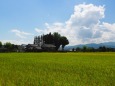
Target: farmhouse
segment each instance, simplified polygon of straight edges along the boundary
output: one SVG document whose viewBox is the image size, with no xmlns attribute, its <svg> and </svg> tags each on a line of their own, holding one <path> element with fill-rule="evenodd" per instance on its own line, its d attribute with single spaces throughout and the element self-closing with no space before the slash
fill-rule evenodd
<svg viewBox="0 0 115 86">
<path fill-rule="evenodd" d="M 44 44 L 40 47 L 44 50 L 47 51 L 55 51 L 56 46 L 55 46 L 51 44 Z"/>
<path fill-rule="evenodd" d="M 57 47 L 51 44 L 44 44 L 40 46 L 39 46 L 35 44 L 28 44 L 25 49 L 27 51 L 31 51 L 35 52 L 42 51 L 55 51 L 55 47 Z"/>
<path fill-rule="evenodd" d="M 28 44 L 26 47 L 26 51 L 35 51 L 33 52 L 37 51 L 41 51 L 43 49 L 41 47 L 35 44 Z"/>
<path fill-rule="evenodd" d="M 0 50 L 0 52 L 7 52 L 7 48 L 1 47 Z"/>
<path fill-rule="evenodd" d="M 29 44 L 27 45 L 25 50 L 28 51 L 32 51 L 30 52 L 34 51 L 32 52 L 45 51 L 55 51 L 56 46 L 52 44 L 45 44 L 43 40 L 43 39 L 42 35 L 41 37 L 39 36 L 34 38 L 34 43 L 33 44 Z"/>
</svg>

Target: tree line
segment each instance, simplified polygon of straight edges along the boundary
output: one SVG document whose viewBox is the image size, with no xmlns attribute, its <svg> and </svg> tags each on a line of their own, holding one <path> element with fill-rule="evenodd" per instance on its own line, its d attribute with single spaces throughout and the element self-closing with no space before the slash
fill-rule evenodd
<svg viewBox="0 0 115 86">
<path fill-rule="evenodd" d="M 51 44 L 55 46 L 55 51 L 59 51 L 58 50 L 60 47 L 61 45 L 63 51 L 64 49 L 64 48 L 68 43 L 69 45 L 69 43 L 68 39 L 64 36 L 62 36 L 57 32 L 52 33 L 54 34 L 49 33 L 49 34 L 42 35 L 43 40 L 44 44 Z M 16 52 L 21 50 L 19 48 L 22 47 L 24 46 L 12 44 L 9 42 L 5 42 L 7 43 L 2 44 L 2 42 L 0 42 L 0 52 Z M 26 53 L 26 47 L 27 47 L 26 45 L 25 49 L 23 49 Z M 21 48 L 21 49 L 22 49 L 23 48 Z"/>
<path fill-rule="evenodd" d="M 18 50 L 18 45 L 12 44 L 9 42 L 4 43 L 4 45 L 1 41 L 0 43 L 0 52 L 14 52 Z"/>
<path fill-rule="evenodd" d="M 62 36 L 57 32 L 52 33 L 54 34 L 48 33 L 50 34 L 43 35 L 43 40 L 45 44 L 52 44 L 56 46 L 56 52 L 60 47 L 61 45 L 62 49 L 63 51 L 64 49 L 64 47 L 69 44 L 69 43 L 68 39 L 64 36 Z"/>
<path fill-rule="evenodd" d="M 69 42 L 67 38 L 68 37 L 62 36 L 57 32 L 52 33 L 54 34 L 50 33 L 48 34 L 42 35 L 43 41 L 45 44 L 50 44 L 55 45 L 56 49 L 57 52 L 59 48 L 62 47 L 62 51 L 64 51 L 64 47 L 69 44 Z M 115 50 L 115 48 L 112 48 L 104 46 L 100 46 L 99 48 L 96 48 L 84 46 L 82 47 L 77 47 L 72 49 L 71 51 L 76 52 L 114 52 Z M 4 45 L 1 41 L 0 43 L 0 52 L 16 52 L 20 49 L 18 48 L 22 45 L 18 45 L 12 44 L 9 42 L 4 43 Z"/>
<path fill-rule="evenodd" d="M 99 48 L 96 48 L 84 46 L 82 47 L 72 48 L 72 50 L 70 51 L 75 52 L 115 52 L 115 48 L 112 48 L 104 46 L 100 46 Z M 1 41 L 0 43 L 0 52 L 18 52 L 16 51 L 20 48 L 17 47 L 20 45 L 16 45 L 9 43 L 11 42 L 8 42 L 4 43 L 3 45 Z M 58 49 L 61 44 L 61 43 L 60 43 L 60 45 L 57 46 Z M 47 41 L 46 43 L 48 43 Z M 49 41 L 49 43 L 50 43 L 50 42 Z"/>
<path fill-rule="evenodd" d="M 100 46 L 99 48 L 96 48 L 84 46 L 82 47 L 72 48 L 72 50 L 70 51 L 77 52 L 115 52 L 115 48 L 112 48 L 104 46 Z"/>
</svg>

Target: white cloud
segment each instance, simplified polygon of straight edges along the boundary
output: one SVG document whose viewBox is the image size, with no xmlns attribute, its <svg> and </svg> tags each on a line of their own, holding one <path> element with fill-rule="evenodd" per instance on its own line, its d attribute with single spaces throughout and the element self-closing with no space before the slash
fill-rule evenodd
<svg viewBox="0 0 115 86">
<path fill-rule="evenodd" d="M 105 18 L 104 17 L 104 10 L 105 12 L 104 6 L 96 6 L 92 4 L 87 4 L 89 5 L 83 4 L 79 4 L 81 5 L 76 5 L 74 8 L 74 12 L 71 16 L 70 18 L 67 22 L 66 21 L 67 25 L 74 27 L 73 26 L 77 27 L 75 26 L 82 26 L 89 27 L 94 25 L 98 23 L 99 23 L 99 19 Z"/>
<path fill-rule="evenodd" d="M 35 31 L 39 33 L 40 34 L 44 33 L 43 32 L 43 30 L 36 28 L 35 27 Z"/>
<path fill-rule="evenodd" d="M 18 45 L 23 44 L 29 44 L 33 42 L 33 34 L 27 32 L 21 31 L 17 29 L 13 29 L 13 30 L 10 31 L 16 34 L 15 35 L 18 37 L 20 37 L 15 40 L 0 40 L 4 43 L 9 42 L 13 44 L 20 44 Z M 28 36 L 29 36 L 29 37 L 28 38 Z"/>
<path fill-rule="evenodd" d="M 73 37 L 69 38 L 70 40 L 71 45 L 80 43 L 84 43 L 97 42 L 92 40 L 94 39 L 97 39 L 101 37 L 102 34 L 101 33 L 100 28 L 101 30 L 100 26 L 101 27 L 100 23 L 100 19 L 104 18 L 105 15 L 104 14 L 105 9 L 104 6 L 96 6 L 92 4 L 79 4 L 81 5 L 76 5 L 74 9 L 74 13 L 73 13 L 68 21 L 66 21 L 66 27 L 68 28 L 72 28 L 69 30 L 72 30 L 74 32 Z M 72 38 L 75 37 L 75 39 L 73 42 Z"/>
<path fill-rule="evenodd" d="M 74 7 L 74 12 L 70 17 L 68 20 L 63 23 L 59 23 L 61 22 L 51 24 L 45 23 L 46 27 L 46 29 L 36 29 L 34 30 L 38 32 L 39 33 L 43 33 L 45 34 L 51 32 L 58 32 L 62 35 L 66 36 L 69 40 L 70 41 L 70 45 L 73 45 L 83 43 L 97 43 L 111 41 L 115 41 L 114 39 L 115 37 L 115 24 L 111 24 L 104 22 L 99 21 L 105 17 L 104 11 L 105 13 L 105 7 L 103 6 L 96 6 L 92 4 L 79 4 Z"/>
<path fill-rule="evenodd" d="M 104 21 L 103 26 L 103 27 L 107 30 L 103 31 L 102 37 L 104 40 L 111 41 L 115 41 L 115 23 L 113 24 L 105 23 Z"/>
<path fill-rule="evenodd" d="M 28 44 L 32 43 L 31 40 L 24 40 L 20 39 L 20 40 L 0 40 L 1 41 L 2 41 L 3 44 L 7 42 L 11 42 L 10 43 L 19 45 L 22 44 Z"/>
<path fill-rule="evenodd" d="M 21 31 L 17 30 L 18 29 L 14 29 L 10 31 L 16 34 L 15 35 L 21 38 L 26 38 L 26 36 L 33 35 L 33 34 Z"/>
</svg>

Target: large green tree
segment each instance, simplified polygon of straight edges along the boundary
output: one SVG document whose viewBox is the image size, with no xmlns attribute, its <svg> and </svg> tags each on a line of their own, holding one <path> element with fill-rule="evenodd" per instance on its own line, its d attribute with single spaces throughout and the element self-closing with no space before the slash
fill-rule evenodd
<svg viewBox="0 0 115 86">
<path fill-rule="evenodd" d="M 69 45 L 69 43 L 68 39 L 64 36 L 63 35 L 60 39 L 61 44 L 62 46 L 62 50 L 64 50 L 64 48 L 68 43 Z"/>
<path fill-rule="evenodd" d="M 54 44 L 54 39 L 52 34 L 50 32 L 49 34 L 43 35 L 43 39 L 46 44 Z"/>
<path fill-rule="evenodd" d="M 56 47 L 56 50 L 58 50 L 61 44 L 60 40 L 61 36 L 58 32 L 54 32 L 53 35 L 54 39 L 54 43 Z"/>
<path fill-rule="evenodd" d="M 2 46 L 2 42 L 0 40 L 0 49 Z"/>
<path fill-rule="evenodd" d="M 4 47 L 8 49 L 9 50 L 13 49 L 12 48 L 12 44 L 10 42 L 6 42 L 4 45 Z"/>
<path fill-rule="evenodd" d="M 57 51 L 62 44 L 62 49 L 64 49 L 65 45 L 69 44 L 69 43 L 68 39 L 64 36 L 62 36 L 57 32 L 52 33 L 54 34 L 48 33 L 50 34 L 43 35 L 43 39 L 44 43 L 49 44 L 54 44 L 56 47 L 56 49 Z"/>
</svg>

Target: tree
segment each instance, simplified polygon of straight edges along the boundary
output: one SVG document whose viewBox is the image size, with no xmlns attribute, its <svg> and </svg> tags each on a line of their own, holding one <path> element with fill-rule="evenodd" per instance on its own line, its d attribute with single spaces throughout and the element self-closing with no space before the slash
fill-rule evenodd
<svg viewBox="0 0 115 86">
<path fill-rule="evenodd" d="M 75 50 L 73 47 L 72 51 L 74 52 Z"/>
<path fill-rule="evenodd" d="M 99 46 L 99 51 L 104 52 L 106 52 L 107 48 L 105 46 L 101 46 L 100 48 Z"/>
<path fill-rule="evenodd" d="M 92 47 L 89 48 L 88 46 L 88 52 L 95 52 L 95 49 Z"/>
<path fill-rule="evenodd" d="M 49 34 L 43 35 L 43 39 L 46 44 L 54 44 L 54 39 L 52 34 L 50 32 Z"/>
<path fill-rule="evenodd" d="M 56 46 L 56 50 L 58 50 L 61 44 L 60 45 L 60 41 L 61 35 L 58 33 L 56 32 L 52 34 L 51 33 L 44 35 L 43 36 L 43 40 L 45 44 L 52 44 Z"/>
<path fill-rule="evenodd" d="M 76 49 L 77 52 L 81 51 L 81 49 L 82 48 L 78 47 Z"/>
<path fill-rule="evenodd" d="M 12 48 L 12 44 L 10 42 L 6 42 L 4 45 L 4 47 L 8 49 L 9 50 L 13 49 Z"/>
<path fill-rule="evenodd" d="M 58 32 L 54 32 L 53 35 L 54 39 L 54 43 L 56 47 L 56 50 L 58 50 L 61 44 L 60 41 L 61 36 Z"/>
<path fill-rule="evenodd" d="M 65 45 L 69 44 L 69 43 L 68 39 L 64 36 L 62 36 L 57 32 L 52 33 L 54 34 L 48 33 L 50 34 L 43 35 L 43 40 L 45 44 L 52 44 L 56 46 L 56 49 L 57 51 L 62 44 L 62 49 L 64 49 Z"/>
<path fill-rule="evenodd" d="M 0 49 L 2 46 L 2 42 L 0 42 Z"/>
<path fill-rule="evenodd" d="M 82 52 L 86 52 L 87 48 L 87 46 L 83 46 L 82 50 L 84 51 Z"/>
<path fill-rule="evenodd" d="M 64 50 L 65 45 L 69 44 L 69 43 L 68 39 L 64 36 L 63 35 L 60 39 L 60 41 L 62 46 L 62 50 Z"/>
</svg>

